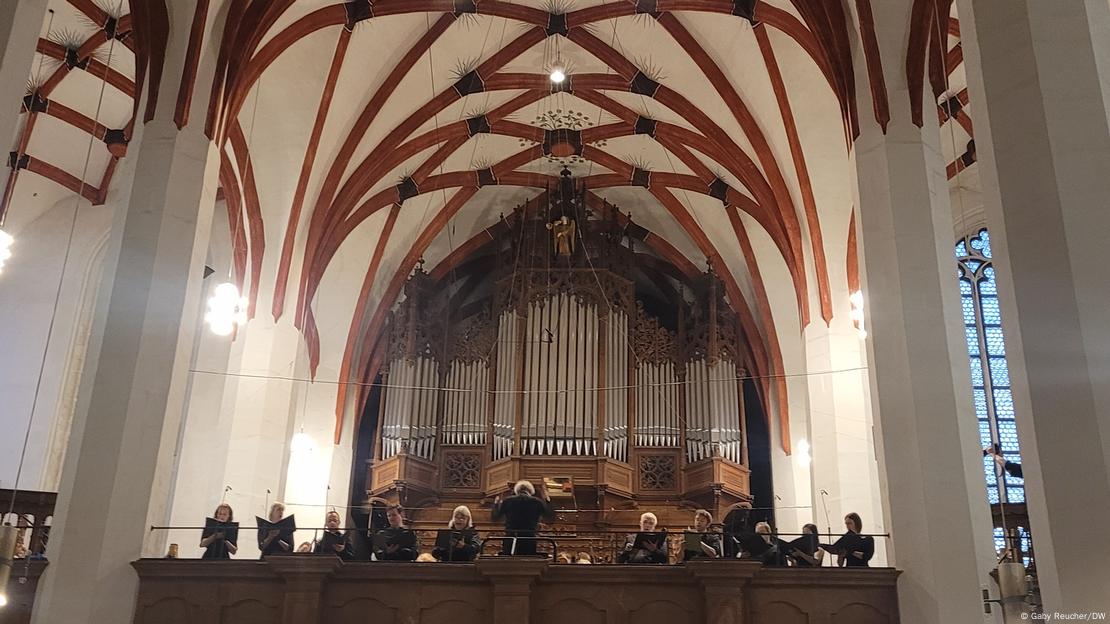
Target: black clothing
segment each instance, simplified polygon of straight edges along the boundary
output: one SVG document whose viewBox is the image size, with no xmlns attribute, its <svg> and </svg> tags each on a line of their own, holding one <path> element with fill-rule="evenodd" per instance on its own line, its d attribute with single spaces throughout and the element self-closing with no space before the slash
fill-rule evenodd
<svg viewBox="0 0 1110 624">
<path fill-rule="evenodd" d="M 687 561 L 694 559 L 705 558 L 711 558 L 700 548 L 692 548 L 690 535 L 700 535 L 699 543 L 711 548 L 717 553 L 717 557 L 723 557 L 723 548 L 721 536 L 715 533 L 702 533 L 686 532 L 687 541 L 684 547 L 684 560 Z"/>
<path fill-rule="evenodd" d="M 290 515 L 276 522 L 271 522 L 256 516 L 256 524 L 258 528 L 258 546 L 261 552 L 261 557 L 276 554 L 286 554 L 292 552 L 293 536 L 296 527 L 294 517 Z M 265 546 L 264 545 L 270 530 L 278 530 L 278 535 Z"/>
<path fill-rule="evenodd" d="M 827 551 L 841 556 L 840 567 L 869 567 L 868 563 L 874 554 L 874 539 L 869 536 L 862 536 L 854 532 L 848 531 L 832 545 L 821 545 Z M 863 557 L 855 556 L 855 552 L 861 552 Z"/>
<path fill-rule="evenodd" d="M 789 557 L 795 567 L 816 567 L 816 565 L 795 553 L 800 553 L 814 558 L 819 548 L 819 540 L 816 534 L 808 533 L 790 542 L 781 544 L 780 548 L 783 552 L 785 556 Z"/>
<path fill-rule="evenodd" d="M 378 561 L 415 561 L 418 555 L 415 533 L 406 528 L 389 528 L 378 532 L 374 536 L 373 544 L 374 554 Z M 398 547 L 392 552 L 387 552 L 390 546 Z"/>
<path fill-rule="evenodd" d="M 540 498 L 523 494 L 508 497 L 493 507 L 492 517 L 494 521 L 504 519 L 507 539 L 503 540 L 502 555 L 532 556 L 537 554 L 535 538 L 540 519 L 553 519 L 554 511 L 548 502 Z"/>
<path fill-rule="evenodd" d="M 625 547 L 618 556 L 618 563 L 627 564 L 668 564 L 668 554 L 666 533 L 653 533 L 642 532 L 635 534 L 629 534 L 626 539 Z M 654 550 L 644 547 L 645 543 L 649 542 L 657 545 Z"/>
<path fill-rule="evenodd" d="M 205 528 L 202 533 L 202 540 L 217 534 L 220 536 L 206 547 L 201 559 L 212 560 L 225 560 L 230 558 L 228 542 L 237 546 L 238 523 L 230 522 L 224 523 L 211 518 L 206 518 Z"/>
<path fill-rule="evenodd" d="M 450 562 L 469 562 L 474 560 L 478 555 L 481 549 L 481 545 L 476 531 L 472 529 L 463 530 L 441 530 L 437 538 L 437 544 L 431 553 L 436 560 Z M 460 549 L 457 545 L 460 540 L 464 545 Z"/>
<path fill-rule="evenodd" d="M 354 560 L 354 549 L 347 535 L 338 531 L 325 531 L 322 537 L 315 545 L 313 552 L 316 554 L 328 554 L 335 555 L 346 561 Z M 334 547 L 338 545 L 342 545 L 342 549 L 337 551 Z"/>
<path fill-rule="evenodd" d="M 201 559 L 208 560 L 226 560 L 231 558 L 226 544 L 226 540 L 222 539 L 218 539 L 206 547 Z"/>
<path fill-rule="evenodd" d="M 1023 478 L 1023 471 L 1022 464 L 1017 462 L 1005 461 L 1004 466 L 1005 471 L 1013 477 L 1018 478 Z"/>
<path fill-rule="evenodd" d="M 725 556 L 729 558 L 738 558 L 742 552 L 741 544 L 745 542 L 747 535 L 754 534 L 751 521 L 751 509 L 740 507 L 729 510 L 723 521 L 724 535 L 724 548 Z"/>
</svg>

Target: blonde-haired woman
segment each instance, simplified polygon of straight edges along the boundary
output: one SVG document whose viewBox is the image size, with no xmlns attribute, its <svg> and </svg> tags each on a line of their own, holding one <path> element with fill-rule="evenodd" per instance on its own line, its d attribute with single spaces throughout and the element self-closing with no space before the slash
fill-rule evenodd
<svg viewBox="0 0 1110 624">
<path fill-rule="evenodd" d="M 618 563 L 635 564 L 664 564 L 668 562 L 667 542 L 666 529 L 661 533 L 655 533 L 658 523 L 658 517 L 653 512 L 644 512 L 640 518 L 640 532 L 626 536 L 626 543 L 624 548 L 618 556 Z"/>
<path fill-rule="evenodd" d="M 285 554 L 293 551 L 291 534 L 283 535 L 281 530 L 275 528 L 267 530 L 260 529 L 258 539 L 261 557 L 274 554 Z M 276 502 L 271 505 L 267 519 L 272 523 L 276 523 L 282 520 L 284 516 L 285 508 L 281 502 Z"/>
<path fill-rule="evenodd" d="M 441 531 L 436 547 L 432 552 L 432 556 L 438 561 L 457 562 L 466 562 L 473 561 L 478 555 L 481 548 L 477 533 L 473 527 L 472 513 L 466 505 L 460 505 L 453 510 L 452 517 L 447 526 L 448 531 Z M 444 544 L 441 540 L 448 540 Z"/>
</svg>

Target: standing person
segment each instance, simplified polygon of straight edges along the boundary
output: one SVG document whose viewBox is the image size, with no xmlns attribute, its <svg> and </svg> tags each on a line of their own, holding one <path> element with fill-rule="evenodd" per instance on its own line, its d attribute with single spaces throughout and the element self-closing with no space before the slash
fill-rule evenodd
<svg viewBox="0 0 1110 624">
<path fill-rule="evenodd" d="M 874 541 L 872 537 L 862 535 L 862 520 L 857 513 L 852 512 L 846 515 L 844 519 L 847 532 L 843 535 L 832 545 L 822 546 L 827 550 L 837 556 L 837 567 L 869 567 L 869 562 L 874 553 Z"/>
<path fill-rule="evenodd" d="M 238 530 L 236 525 L 234 529 L 234 534 L 230 531 L 233 520 L 233 509 L 226 503 L 221 503 L 214 512 L 212 517 L 216 522 L 211 533 L 207 526 L 200 542 L 200 547 L 205 549 L 201 559 L 228 559 L 237 552 L 237 536 Z"/>
<path fill-rule="evenodd" d="M 742 553 L 742 546 L 754 532 L 751 526 L 751 515 L 752 511 L 751 504 L 746 502 L 741 502 L 732 506 L 723 520 L 724 544 L 725 557 L 732 558 L 739 558 Z"/>
<path fill-rule="evenodd" d="M 684 549 L 684 561 L 706 558 L 713 559 L 723 557 L 721 536 L 710 531 L 713 519 L 709 511 L 701 508 L 695 512 L 694 519 L 694 528 L 687 531 Z"/>
<path fill-rule="evenodd" d="M 625 547 L 618 557 L 618 563 L 635 564 L 664 564 L 668 562 L 668 555 L 666 545 L 666 532 L 659 533 L 655 532 L 658 521 L 657 516 L 650 512 L 644 512 L 640 518 L 640 533 L 627 535 Z"/>
<path fill-rule="evenodd" d="M 397 504 L 391 504 L 386 511 L 386 516 L 390 526 L 376 534 L 374 540 L 374 555 L 378 561 L 416 561 L 418 554 L 415 535 L 410 529 L 406 528 L 401 506 Z"/>
<path fill-rule="evenodd" d="M 438 561 L 459 562 L 466 562 L 473 561 L 477 556 L 481 548 L 477 533 L 474 529 L 471 511 L 466 505 L 460 505 L 454 509 L 446 531 L 441 531 L 435 548 L 432 552 L 432 556 Z M 444 535 L 446 540 L 444 544 L 439 543 L 444 540 Z"/>
<path fill-rule="evenodd" d="M 275 554 L 286 554 L 293 551 L 292 540 L 292 532 L 277 528 L 271 528 L 267 530 L 259 530 L 258 544 L 262 557 Z M 281 502 L 276 502 L 271 505 L 268 516 L 269 523 L 280 523 L 284 518 L 285 507 Z"/>
<path fill-rule="evenodd" d="M 546 489 L 542 489 L 538 498 L 535 493 L 535 488 L 531 482 L 522 479 L 514 485 L 514 495 L 502 500 L 500 496 L 495 499 L 492 515 L 494 521 L 504 519 L 506 536 L 501 554 L 515 556 L 533 556 L 537 554 L 535 537 L 540 519 L 553 519 L 554 515 Z"/>
<path fill-rule="evenodd" d="M 345 560 L 354 560 L 354 551 L 347 534 L 340 530 L 340 516 L 337 511 L 331 510 L 326 515 L 324 536 L 315 544 L 313 552 L 317 554 L 334 554 Z"/>
<path fill-rule="evenodd" d="M 1011 477 L 1023 479 L 1023 467 L 1021 463 L 1012 461 L 1006 459 L 1001 449 L 1000 445 L 996 444 L 983 449 L 983 456 L 991 455 L 994 460 L 1000 469 L 1008 473 Z"/>
</svg>

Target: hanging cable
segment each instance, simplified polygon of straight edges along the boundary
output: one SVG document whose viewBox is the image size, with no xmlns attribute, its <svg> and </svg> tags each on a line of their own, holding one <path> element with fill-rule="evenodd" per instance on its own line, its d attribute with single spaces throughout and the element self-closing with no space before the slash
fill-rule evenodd
<svg viewBox="0 0 1110 624">
<path fill-rule="evenodd" d="M 55 290 L 53 308 L 51 313 L 31 406 L 20 455 L 8 513 L 13 513 L 28 444 L 41 389 L 42 381 L 50 345 L 57 319 L 59 304 L 76 230 L 81 201 L 86 185 L 86 180 L 96 135 L 91 131 L 87 147 L 79 185 L 74 197 L 73 213 L 67 237 L 58 283 Z M 98 123 L 103 105 L 109 71 L 105 71 L 102 77 L 93 124 L 94 128 Z M 110 68 L 117 39 L 112 36 L 105 66 Z"/>
</svg>

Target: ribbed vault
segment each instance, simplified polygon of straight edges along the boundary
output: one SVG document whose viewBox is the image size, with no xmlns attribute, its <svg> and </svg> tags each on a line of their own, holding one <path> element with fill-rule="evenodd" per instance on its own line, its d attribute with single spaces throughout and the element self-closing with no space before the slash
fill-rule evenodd
<svg viewBox="0 0 1110 624">
<path fill-rule="evenodd" d="M 423 258 L 435 277 L 456 268 L 483 245 L 504 214 L 546 190 L 565 166 L 586 183 L 591 201 L 613 203 L 645 229 L 648 251 L 689 276 L 710 266 L 720 275 L 750 345 L 748 369 L 761 376 L 763 398 L 778 416 L 782 442 L 788 450 L 784 350 L 797 350 L 806 324 L 831 320 L 836 296 L 858 289 L 848 151 L 860 123 L 855 94 L 855 72 L 866 71 L 874 96 L 873 116 L 885 125 L 892 103 L 887 103 L 867 0 L 846 4 L 813 0 L 353 0 L 231 0 L 225 3 L 199 1 L 180 95 L 173 113 L 178 125 L 202 124 L 223 155 L 218 176 L 229 219 L 237 278 L 249 293 L 252 314 L 292 320 L 303 333 L 310 365 L 350 381 L 372 380 L 381 357 L 378 335 L 413 266 Z M 54 25 L 41 37 L 22 130 L 15 140 L 3 205 L 55 203 L 28 198 L 80 193 L 92 203 L 104 202 L 138 115 L 153 115 L 153 98 L 139 111 L 143 85 L 158 85 L 161 69 L 158 35 L 167 28 L 163 2 L 96 3 L 92 0 L 54 0 Z M 930 74 L 942 121 L 956 120 L 944 128 L 952 178 L 975 159 L 964 154 L 971 135 L 956 19 L 947 20 L 942 56 L 930 31 L 952 3 L 921 0 L 906 59 L 881 59 L 908 65 L 942 59 L 943 75 Z M 205 47 L 220 51 L 211 98 L 194 98 L 198 56 Z M 364 398 L 341 384 L 336 411 L 341 419 Z M 202 26 L 212 10 L 224 21 L 220 39 L 204 41 Z M 547 74 L 554 62 L 565 64 L 568 79 L 555 86 Z M 855 41 L 865 49 L 866 68 L 852 65 Z M 96 139 L 86 171 L 83 148 L 91 134 Z"/>
</svg>

